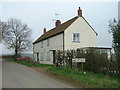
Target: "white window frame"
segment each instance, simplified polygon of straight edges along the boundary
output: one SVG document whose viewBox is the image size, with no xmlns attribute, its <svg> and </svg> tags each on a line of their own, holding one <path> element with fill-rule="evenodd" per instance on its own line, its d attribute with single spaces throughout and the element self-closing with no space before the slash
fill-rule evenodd
<svg viewBox="0 0 120 90">
<path fill-rule="evenodd" d="M 100 53 L 103 54 L 107 54 L 107 50 L 105 49 L 100 49 Z"/>
<path fill-rule="evenodd" d="M 80 42 L 80 34 L 78 33 L 73 33 L 73 37 L 72 38 L 73 42 Z"/>
<path fill-rule="evenodd" d="M 47 46 L 50 46 L 50 39 L 47 39 Z"/>
<path fill-rule="evenodd" d="M 41 52 L 40 55 L 40 61 L 43 61 L 43 52 Z"/>
<path fill-rule="evenodd" d="M 46 60 L 49 61 L 50 61 L 50 52 L 47 52 L 46 55 L 47 56 Z"/>
<path fill-rule="evenodd" d="M 41 48 L 43 48 L 43 41 L 41 41 Z"/>
</svg>

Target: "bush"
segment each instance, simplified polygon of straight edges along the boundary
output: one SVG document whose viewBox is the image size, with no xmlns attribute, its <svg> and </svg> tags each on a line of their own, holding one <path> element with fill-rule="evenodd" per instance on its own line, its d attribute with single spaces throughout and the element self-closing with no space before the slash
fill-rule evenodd
<svg viewBox="0 0 120 90">
<path fill-rule="evenodd" d="M 95 73 L 99 73 L 101 69 L 102 68 L 107 67 L 107 60 L 108 62 L 107 58 L 103 57 L 100 53 L 93 49 L 89 49 L 87 52 L 85 58 L 86 56 L 86 61 L 84 67 L 85 70 L 90 71 Z"/>
<path fill-rule="evenodd" d="M 109 73 L 109 72 L 106 68 L 102 68 L 100 71 L 100 73 L 105 74 L 103 75 L 108 75 Z"/>
<path fill-rule="evenodd" d="M 82 67 L 81 61 L 80 63 L 73 63 L 72 60 L 73 58 L 77 59 L 78 58 L 85 58 L 86 62 L 85 60 L 85 63 L 83 63 L 83 68 L 84 70 L 96 73 L 101 73 L 105 75 L 109 75 L 109 72 L 110 71 L 118 71 L 118 65 L 116 61 L 109 62 L 106 54 L 100 54 L 100 51 L 98 49 L 90 48 L 89 49 L 83 50 L 84 49 L 75 50 L 71 50 L 59 51 L 61 50 L 56 51 L 56 59 L 58 66 L 63 66 L 67 68 L 71 68 L 77 70 L 82 70 L 81 66 Z M 113 75 L 114 74 L 110 74 L 112 77 Z M 105 67 L 106 69 L 106 70 L 104 69 Z"/>
</svg>

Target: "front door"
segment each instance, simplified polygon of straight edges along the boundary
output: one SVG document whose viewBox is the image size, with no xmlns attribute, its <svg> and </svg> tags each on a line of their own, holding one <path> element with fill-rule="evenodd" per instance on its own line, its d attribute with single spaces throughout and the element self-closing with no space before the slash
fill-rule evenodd
<svg viewBox="0 0 120 90">
<path fill-rule="evenodd" d="M 55 50 L 53 50 L 53 64 L 56 64 L 55 55 Z"/>
</svg>

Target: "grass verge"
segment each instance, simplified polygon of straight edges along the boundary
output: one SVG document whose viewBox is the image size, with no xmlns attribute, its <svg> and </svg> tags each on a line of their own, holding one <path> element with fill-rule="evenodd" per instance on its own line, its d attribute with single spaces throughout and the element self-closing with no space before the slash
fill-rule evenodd
<svg viewBox="0 0 120 90">
<path fill-rule="evenodd" d="M 118 84 L 120 84 L 118 81 L 118 79 L 114 77 L 115 78 L 108 76 L 107 76 L 100 74 L 95 74 L 91 72 L 80 71 L 76 71 L 62 67 L 51 67 L 53 68 L 49 68 L 48 71 L 52 74 L 59 77 L 61 76 L 62 78 L 70 82 L 71 82 L 78 87 L 89 88 L 118 88 Z"/>
<path fill-rule="evenodd" d="M 14 58 L 3 58 L 6 60 L 15 62 L 19 64 L 25 65 L 29 67 L 53 67 L 53 65 L 45 64 L 31 63 L 33 62 L 28 63 L 23 61 L 15 61 Z"/>
</svg>

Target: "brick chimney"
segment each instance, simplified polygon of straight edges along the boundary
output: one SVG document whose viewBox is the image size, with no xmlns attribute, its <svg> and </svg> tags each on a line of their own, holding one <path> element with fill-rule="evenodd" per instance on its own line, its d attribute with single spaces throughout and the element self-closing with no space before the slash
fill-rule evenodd
<svg viewBox="0 0 120 90">
<path fill-rule="evenodd" d="M 44 28 L 43 32 L 45 35 L 46 31 L 46 28 Z"/>
<path fill-rule="evenodd" d="M 79 6 L 78 12 L 78 16 L 82 17 L 82 11 L 80 7 Z"/>
<path fill-rule="evenodd" d="M 56 27 L 60 25 L 61 25 L 61 21 L 60 20 L 56 20 L 55 25 Z"/>
</svg>

